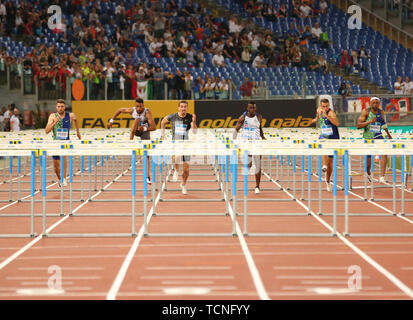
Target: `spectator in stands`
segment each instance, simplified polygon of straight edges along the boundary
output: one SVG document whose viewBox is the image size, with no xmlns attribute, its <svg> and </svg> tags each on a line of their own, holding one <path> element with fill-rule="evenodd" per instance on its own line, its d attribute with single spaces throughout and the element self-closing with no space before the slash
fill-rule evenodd
<svg viewBox="0 0 413 320">
<path fill-rule="evenodd" d="M 225 67 L 225 61 L 221 51 L 217 51 L 219 52 L 213 56 L 212 60 L 212 64 L 216 67 Z"/>
<path fill-rule="evenodd" d="M 318 59 L 318 63 L 320 67 L 320 71 L 326 75 L 329 71 L 328 67 L 328 63 L 327 62 L 321 54 Z"/>
<path fill-rule="evenodd" d="M 293 41 L 294 42 L 298 41 L 300 36 L 300 35 L 297 29 L 293 23 L 290 23 L 290 28 L 287 33 L 288 39 Z"/>
<path fill-rule="evenodd" d="M 266 60 L 263 53 L 259 53 L 254 59 L 252 65 L 253 67 L 258 68 L 265 68 L 267 67 Z"/>
<path fill-rule="evenodd" d="M 162 100 L 165 98 L 164 95 L 164 74 L 162 71 L 160 66 L 156 66 L 153 75 L 153 98 L 156 100 Z"/>
<path fill-rule="evenodd" d="M 312 41 L 318 43 L 320 42 L 320 36 L 323 32 L 321 28 L 320 27 L 318 22 L 316 22 L 312 28 L 311 31 L 312 37 Z"/>
<path fill-rule="evenodd" d="M 194 94 L 193 100 L 200 100 L 201 98 L 201 91 L 200 93 L 201 87 L 201 78 L 199 77 L 195 79 L 194 84 L 193 90 Z"/>
<path fill-rule="evenodd" d="M 286 6 L 285 3 L 282 3 L 278 11 L 278 17 L 280 18 L 284 18 L 288 17 L 288 11 Z"/>
<path fill-rule="evenodd" d="M 308 4 L 307 2 L 303 2 L 300 6 L 299 8 L 300 14 L 301 17 L 304 18 L 310 17 L 310 18 L 314 17 L 313 10 Z"/>
<path fill-rule="evenodd" d="M 276 63 L 278 66 L 287 67 L 289 66 L 289 61 L 287 55 L 286 56 L 285 52 L 281 52 L 276 61 Z"/>
<path fill-rule="evenodd" d="M 253 85 L 251 81 L 250 81 L 248 77 L 246 77 L 244 82 L 242 84 L 240 88 L 242 98 L 250 98 L 252 95 L 252 91 Z"/>
<path fill-rule="evenodd" d="M 358 52 L 358 56 L 361 70 L 365 71 L 366 73 L 367 69 L 367 60 L 371 58 L 366 49 L 365 50 L 365 46 L 361 46 L 359 51 Z"/>
<path fill-rule="evenodd" d="M 413 94 L 413 76 L 411 79 L 410 77 L 409 86 L 409 90 L 408 94 Z"/>
<path fill-rule="evenodd" d="M 320 0 L 319 5 L 319 9 L 321 14 L 326 14 L 328 9 L 328 4 L 326 0 Z"/>
<path fill-rule="evenodd" d="M 4 105 L 0 111 L 0 132 L 3 132 L 4 130 L 4 113 L 6 109 L 6 108 Z"/>
<path fill-rule="evenodd" d="M 305 46 L 302 46 L 300 50 L 301 50 L 301 63 L 302 67 L 309 67 L 309 63 L 311 59 L 312 56 L 310 50 L 309 52 Z"/>
<path fill-rule="evenodd" d="M 167 71 L 164 72 L 165 77 L 165 81 L 167 84 L 167 96 L 169 100 L 175 100 L 176 98 L 175 79 L 173 74 Z"/>
<path fill-rule="evenodd" d="M 21 130 L 23 123 L 23 119 L 19 112 L 18 108 L 14 108 L 13 113 L 10 118 L 10 131 L 13 132 L 17 132 Z"/>
<path fill-rule="evenodd" d="M 347 50 L 344 50 L 342 53 L 341 57 L 340 68 L 342 68 L 345 74 L 348 75 L 349 75 L 351 70 L 352 64 L 352 59 Z"/>
<path fill-rule="evenodd" d="M 189 71 L 185 71 L 184 74 L 184 82 L 185 80 L 184 86 L 184 90 L 183 99 L 190 99 L 192 95 L 193 82 L 193 78 L 190 72 Z"/>
<path fill-rule="evenodd" d="M 352 89 L 350 83 L 347 83 L 346 86 L 347 93 L 346 96 L 352 96 L 353 94 Z"/>
<path fill-rule="evenodd" d="M 214 88 L 215 90 L 215 84 L 212 80 L 211 78 L 208 78 L 206 82 L 204 87 L 205 93 L 205 98 L 208 99 L 214 99 L 215 97 L 215 93 Z"/>
<path fill-rule="evenodd" d="M 398 76 L 397 80 L 394 84 L 394 93 L 397 95 L 402 95 L 403 93 L 403 86 L 404 88 L 402 81 L 402 77 L 400 76 Z"/>
<path fill-rule="evenodd" d="M 219 84 L 219 90 L 220 92 L 219 99 L 229 99 L 229 87 L 227 82 L 226 79 L 223 78 Z"/>
<path fill-rule="evenodd" d="M 180 69 L 178 69 L 176 74 L 174 78 L 175 82 L 175 87 L 177 98 L 178 99 L 184 99 L 185 93 L 184 94 L 185 88 L 185 77 L 182 73 Z"/>
<path fill-rule="evenodd" d="M 354 50 L 351 51 L 351 56 L 354 68 L 355 68 L 355 72 L 358 73 L 360 70 L 361 72 L 361 67 L 359 63 L 359 58 L 358 51 Z"/>
</svg>

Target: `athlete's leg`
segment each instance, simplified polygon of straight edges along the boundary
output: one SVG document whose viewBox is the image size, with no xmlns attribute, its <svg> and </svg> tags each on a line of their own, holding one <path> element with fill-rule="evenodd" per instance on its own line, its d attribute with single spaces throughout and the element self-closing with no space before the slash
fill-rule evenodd
<svg viewBox="0 0 413 320">
<path fill-rule="evenodd" d="M 381 160 L 381 177 L 384 177 L 385 175 L 387 163 L 387 155 L 382 155 Z"/>
<path fill-rule="evenodd" d="M 53 159 L 55 173 L 58 179 L 59 182 L 61 180 L 60 171 L 60 159 Z"/>
<path fill-rule="evenodd" d="M 366 159 L 367 175 L 369 175 L 370 177 L 371 173 L 371 156 L 367 156 Z"/>
<path fill-rule="evenodd" d="M 327 165 L 326 163 L 327 167 L 326 178 L 326 182 L 330 182 L 331 177 L 333 170 L 333 158 L 328 158 L 327 156 Z"/>
<path fill-rule="evenodd" d="M 183 162 L 183 166 L 182 181 L 183 179 L 182 185 L 186 185 L 187 180 L 189 176 L 189 163 L 187 162 Z"/>
<path fill-rule="evenodd" d="M 262 175 L 261 168 L 261 162 L 262 156 L 255 156 L 254 161 L 255 159 L 256 172 L 255 176 L 256 180 L 256 187 L 260 188 L 261 173 Z"/>
</svg>

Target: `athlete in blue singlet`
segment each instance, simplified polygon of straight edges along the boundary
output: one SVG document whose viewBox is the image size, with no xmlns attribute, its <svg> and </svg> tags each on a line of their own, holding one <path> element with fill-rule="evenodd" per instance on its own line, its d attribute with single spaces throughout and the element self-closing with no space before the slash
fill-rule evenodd
<svg viewBox="0 0 413 320">
<path fill-rule="evenodd" d="M 45 130 L 46 134 L 47 134 L 53 131 L 53 140 L 70 140 L 70 134 L 71 122 L 73 121 L 75 124 L 77 132 L 77 136 L 80 140 L 81 137 L 78 124 L 77 119 L 74 113 L 69 113 L 65 111 L 65 100 L 59 99 L 56 103 L 56 108 L 57 112 L 50 114 Z M 58 179 L 58 183 L 60 187 L 61 178 L 60 173 L 60 156 L 53 156 L 54 167 L 56 175 Z M 67 186 L 66 177 L 66 161 L 64 161 L 64 175 L 63 186 Z"/>
<path fill-rule="evenodd" d="M 317 114 L 316 118 L 312 120 L 312 123 L 317 123 L 318 121 L 321 133 L 319 139 L 340 139 L 338 128 L 339 122 L 335 113 L 330 107 L 328 99 L 322 99 L 320 102 L 320 106 L 317 110 Z M 325 179 L 326 183 L 327 191 L 331 191 L 330 180 L 333 169 L 333 156 L 322 156 L 322 160 L 323 164 L 322 171 L 326 173 Z"/>
<path fill-rule="evenodd" d="M 382 133 L 382 129 L 385 130 L 389 139 L 392 139 L 390 132 L 388 130 L 387 125 L 384 119 L 382 109 L 380 105 L 380 99 L 376 97 L 370 98 L 371 108 L 367 108 L 363 110 L 358 120 L 357 127 L 359 129 L 364 129 L 363 136 L 364 139 L 384 139 Z M 379 180 L 381 183 L 385 183 L 385 173 L 387 162 L 387 156 L 383 155 L 381 158 L 381 176 Z M 367 156 L 367 177 L 370 182 L 372 181 L 371 172 L 371 156 Z"/>
</svg>

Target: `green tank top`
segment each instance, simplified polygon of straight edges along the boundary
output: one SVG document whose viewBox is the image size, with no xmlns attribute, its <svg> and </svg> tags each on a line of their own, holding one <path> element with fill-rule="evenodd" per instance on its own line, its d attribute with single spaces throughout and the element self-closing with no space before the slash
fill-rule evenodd
<svg viewBox="0 0 413 320">
<path fill-rule="evenodd" d="M 375 123 L 370 124 L 363 128 L 364 129 L 363 134 L 363 138 L 366 139 L 373 139 L 377 137 L 382 135 L 381 132 L 382 127 L 383 129 L 387 127 L 387 125 L 383 124 L 378 121 Z M 371 111 L 371 109 L 369 109 L 369 113 L 367 118 L 366 121 L 370 121 L 374 118 L 382 118 L 382 114 L 380 110 L 379 113 L 376 114 Z"/>
</svg>

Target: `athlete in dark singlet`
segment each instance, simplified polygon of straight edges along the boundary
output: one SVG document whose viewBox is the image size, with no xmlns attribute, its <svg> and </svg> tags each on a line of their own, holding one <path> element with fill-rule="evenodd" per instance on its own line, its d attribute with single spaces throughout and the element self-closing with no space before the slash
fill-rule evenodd
<svg viewBox="0 0 413 320">
<path fill-rule="evenodd" d="M 71 122 L 73 121 L 75 125 L 77 133 L 77 137 L 81 140 L 81 137 L 78 124 L 77 119 L 74 113 L 69 113 L 65 111 L 65 101 L 60 98 L 56 103 L 56 108 L 57 112 L 50 114 L 45 130 L 46 134 L 47 134 L 53 131 L 53 140 L 70 140 L 70 134 Z M 53 156 L 54 167 L 56 175 L 58 179 L 59 187 L 60 185 L 61 178 L 60 171 L 60 156 Z M 66 177 L 66 160 L 64 157 L 64 175 L 63 186 L 67 186 Z"/>
<path fill-rule="evenodd" d="M 172 123 L 172 140 L 188 140 L 189 136 L 188 134 L 190 129 L 192 128 L 196 134 L 197 125 L 196 124 L 196 115 L 187 113 L 188 103 L 187 101 L 180 101 L 178 107 L 178 112 L 176 113 L 170 114 L 164 117 L 161 123 L 162 135 L 162 139 L 165 140 L 165 127 L 167 123 Z M 189 166 L 190 156 L 182 156 L 183 165 L 182 184 L 181 183 L 182 193 L 187 194 L 186 184 L 189 174 Z M 178 177 L 179 168 L 179 164 L 174 157 L 175 165 L 175 170 L 173 176 L 173 181 L 177 181 Z"/>
<path fill-rule="evenodd" d="M 327 99 L 322 99 L 320 102 L 320 106 L 317 110 L 316 118 L 312 120 L 312 124 L 318 122 L 321 132 L 319 139 L 340 139 L 338 128 L 339 122 L 335 113 L 330 107 L 329 100 Z M 333 156 L 322 156 L 322 160 L 323 164 L 322 171 L 326 173 L 326 177 L 325 178 L 327 191 L 331 191 L 330 180 L 333 169 Z"/>
<path fill-rule="evenodd" d="M 376 97 L 370 98 L 371 108 L 367 108 L 363 110 L 358 120 L 357 127 L 359 129 L 364 129 L 363 134 L 364 139 L 384 139 L 381 131 L 384 129 L 389 139 L 393 138 L 388 130 L 387 125 L 384 119 L 383 114 L 383 110 L 380 104 L 380 99 Z M 379 180 L 381 183 L 385 183 L 385 174 L 387 162 L 387 156 L 384 154 L 381 158 L 381 176 Z M 372 181 L 371 172 L 371 156 L 367 156 L 367 177 L 370 182 Z"/>
</svg>

